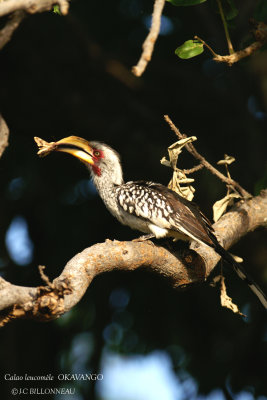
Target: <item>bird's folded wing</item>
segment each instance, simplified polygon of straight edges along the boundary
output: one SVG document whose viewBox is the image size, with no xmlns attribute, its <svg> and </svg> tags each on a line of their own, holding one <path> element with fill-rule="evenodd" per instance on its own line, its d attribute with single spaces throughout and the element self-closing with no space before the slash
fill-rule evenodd
<svg viewBox="0 0 267 400">
<path fill-rule="evenodd" d="M 195 204 L 178 195 L 178 194 L 162 185 L 149 182 L 129 182 L 119 187 L 117 191 L 117 197 L 119 205 L 124 211 L 143 219 L 147 220 L 160 227 L 175 231 L 181 232 L 191 238 L 209 245 L 213 247 L 217 240 L 214 235 L 212 227 L 208 219 L 203 215 Z"/>
</svg>

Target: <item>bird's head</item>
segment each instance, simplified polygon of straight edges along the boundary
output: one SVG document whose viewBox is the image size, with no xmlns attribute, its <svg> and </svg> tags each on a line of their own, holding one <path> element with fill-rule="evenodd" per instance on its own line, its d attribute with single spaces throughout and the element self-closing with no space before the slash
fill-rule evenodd
<svg viewBox="0 0 267 400">
<path fill-rule="evenodd" d="M 34 138 L 39 148 L 38 155 L 45 156 L 53 151 L 65 152 L 70 154 L 82 161 L 90 170 L 93 178 L 100 177 L 104 174 L 108 174 L 112 176 L 115 184 L 122 184 L 122 175 L 119 154 L 109 146 L 103 143 L 95 141 L 88 141 L 82 138 L 75 136 L 69 136 L 58 141 L 49 143 L 37 137 Z"/>
</svg>

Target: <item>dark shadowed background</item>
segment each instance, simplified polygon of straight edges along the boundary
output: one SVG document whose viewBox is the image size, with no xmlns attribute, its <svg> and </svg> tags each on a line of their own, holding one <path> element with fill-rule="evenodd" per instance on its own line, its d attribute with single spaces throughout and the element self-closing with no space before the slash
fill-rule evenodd
<svg viewBox="0 0 267 400">
<path fill-rule="evenodd" d="M 227 54 L 226 43 L 220 18 L 210 2 L 193 7 L 181 8 L 166 4 L 161 32 L 150 64 L 141 79 L 134 77 L 130 71 L 139 58 L 142 44 L 148 31 L 153 2 L 146 0 L 128 0 L 100 1 L 75 0 L 71 4 L 69 16 L 63 17 L 51 12 L 28 17 L 16 32 L 13 38 L 0 54 L 0 93 L 1 111 L 10 129 L 10 144 L 0 161 L 0 272 L 5 279 L 18 285 L 33 286 L 42 284 L 37 265 L 42 264 L 51 280 L 60 274 L 66 262 L 81 250 L 105 239 L 131 240 L 139 234 L 120 225 L 107 211 L 89 180 L 88 172 L 78 161 L 63 154 L 54 154 L 44 159 L 38 158 L 33 137 L 38 136 L 48 141 L 56 140 L 71 134 L 108 143 L 121 154 L 126 180 L 147 179 L 167 184 L 172 172 L 160 164 L 160 159 L 167 154 L 167 147 L 177 140 L 162 116 L 168 114 L 184 134 L 197 136 L 197 149 L 214 165 L 225 153 L 235 156 L 237 161 L 230 167 L 233 177 L 252 194 L 257 194 L 267 184 L 267 113 L 267 52 L 263 51 L 231 68 L 214 63 L 207 51 L 201 56 L 183 62 L 173 53 L 177 47 L 197 33 L 220 54 Z M 133 400 L 215 399 L 267 400 L 266 315 L 261 305 L 246 286 L 230 271 L 226 271 L 229 293 L 249 318 L 243 319 L 220 307 L 218 290 L 204 285 L 182 292 L 173 289 L 157 275 L 143 271 L 131 273 L 112 273 L 97 277 L 80 303 L 60 320 L 44 324 L 31 321 L 16 321 L 1 329 L 0 371 L 1 399 L 11 399 L 10 390 L 14 387 L 75 387 L 76 396 L 65 396 L 70 399 Z M 246 236 L 231 250 L 245 259 L 245 267 L 266 292 L 267 285 L 267 233 L 263 229 Z M 225 195 L 225 186 L 205 170 L 195 173 L 196 201 L 211 219 L 212 203 Z M 258 1 L 237 1 L 241 11 L 233 23 L 232 37 L 235 48 L 242 48 L 251 40 L 249 18 L 259 14 Z M 17 383 L 3 379 L 6 373 L 13 375 L 42 375 L 50 373 L 55 377 L 54 382 Z M 58 374 L 102 373 L 105 379 L 94 381 L 68 381 L 58 379 Z M 180 160 L 180 168 L 190 168 L 197 162 L 184 152 Z M 63 397 L 45 394 L 46 399 Z"/>
</svg>

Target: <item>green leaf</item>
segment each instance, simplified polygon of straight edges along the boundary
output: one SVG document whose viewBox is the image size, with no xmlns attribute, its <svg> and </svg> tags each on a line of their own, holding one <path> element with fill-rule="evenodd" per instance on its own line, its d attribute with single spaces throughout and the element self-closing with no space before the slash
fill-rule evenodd
<svg viewBox="0 0 267 400">
<path fill-rule="evenodd" d="M 203 44 L 197 40 L 188 40 L 182 45 L 178 47 L 175 51 L 175 53 L 179 58 L 184 59 L 188 59 L 196 56 L 200 54 L 204 51 Z"/>
<path fill-rule="evenodd" d="M 200 4 L 206 1 L 207 0 L 166 0 L 168 1 L 175 6 L 190 6 Z"/>
<path fill-rule="evenodd" d="M 53 8 L 53 13 L 60 15 L 61 15 L 61 11 L 60 10 L 59 5 L 54 5 Z"/>
</svg>

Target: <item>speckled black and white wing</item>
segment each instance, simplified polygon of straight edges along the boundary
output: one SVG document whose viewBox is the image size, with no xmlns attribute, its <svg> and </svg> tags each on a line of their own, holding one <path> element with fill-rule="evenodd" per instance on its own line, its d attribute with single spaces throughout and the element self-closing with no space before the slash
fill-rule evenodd
<svg viewBox="0 0 267 400">
<path fill-rule="evenodd" d="M 171 236 L 175 238 L 175 232 L 180 233 L 189 239 L 193 239 L 214 248 L 217 253 L 221 255 L 223 259 L 232 265 L 238 276 L 248 284 L 251 289 L 257 296 L 265 308 L 267 308 L 267 299 L 264 293 L 254 281 L 249 276 L 246 272 L 219 243 L 213 232 L 213 229 L 209 221 L 201 212 L 195 204 L 189 201 L 162 185 L 151 182 L 129 182 L 117 188 L 116 193 L 119 206 L 124 213 L 125 220 L 121 222 L 129 225 L 133 228 L 146 232 L 145 227 L 148 227 L 147 232 L 152 232 L 157 237 Z"/>
<path fill-rule="evenodd" d="M 162 185 L 151 182 L 129 182 L 117 188 L 117 198 L 120 207 L 127 213 L 142 219 L 148 223 L 151 233 L 155 233 L 153 229 L 165 229 L 170 233 L 178 232 L 184 236 L 201 242 L 213 246 L 216 239 L 213 234 L 212 227 L 207 219 L 198 209 L 194 204 L 180 196 L 176 193 Z"/>
<path fill-rule="evenodd" d="M 238 276 L 248 284 L 251 289 L 257 296 L 265 308 L 267 308 L 267 299 L 264 293 L 255 282 L 251 279 L 242 266 L 238 265 L 233 258 L 219 243 L 213 232 L 213 229 L 209 221 L 201 212 L 195 204 L 189 201 L 162 185 L 149 182 L 139 182 L 129 182 L 118 187 L 116 193 L 119 205 L 126 215 L 135 217 L 140 225 L 135 228 L 141 230 L 141 221 L 148 226 L 148 231 L 154 233 L 156 237 L 160 237 L 160 232 L 162 232 L 162 237 L 167 236 L 171 236 L 175 237 L 174 233 L 177 232 L 181 233 L 186 237 L 200 242 L 214 248 L 216 252 L 222 256 L 228 263 L 232 265 Z M 134 221 L 130 216 L 130 220 L 123 222 L 134 226 Z"/>
</svg>

